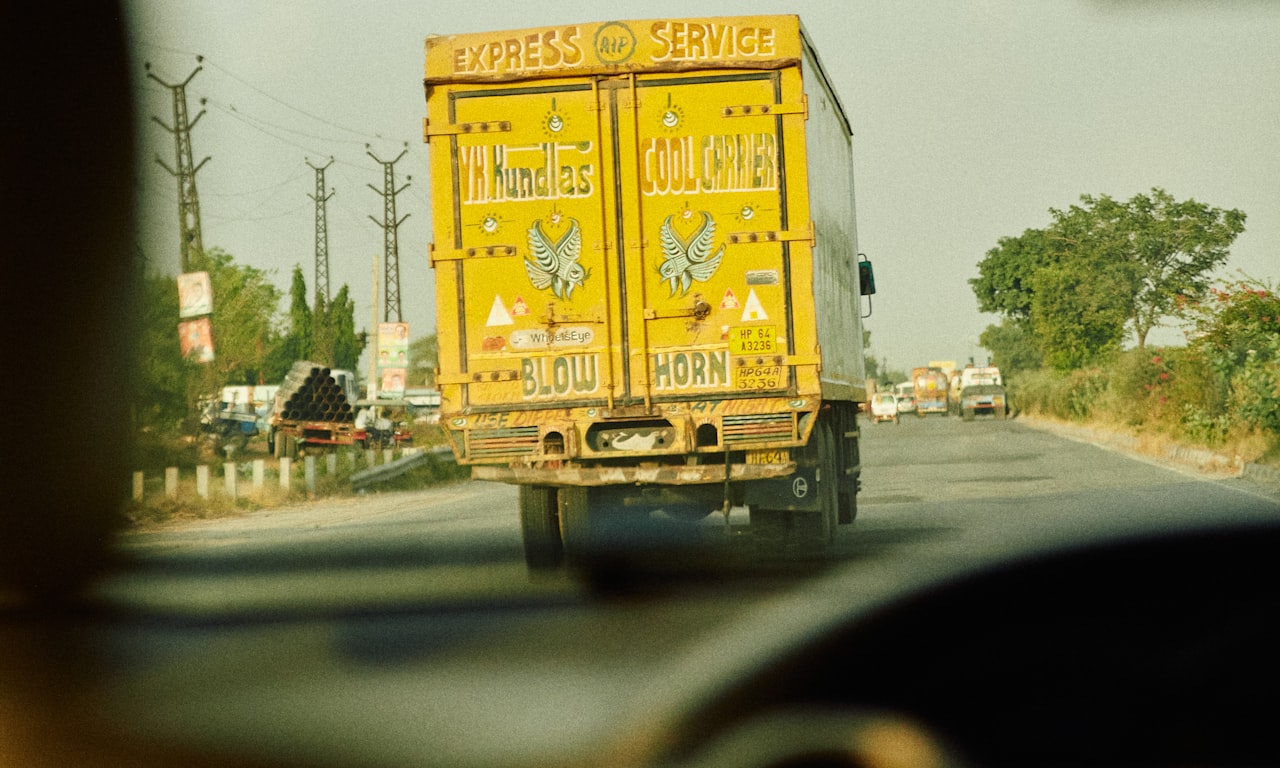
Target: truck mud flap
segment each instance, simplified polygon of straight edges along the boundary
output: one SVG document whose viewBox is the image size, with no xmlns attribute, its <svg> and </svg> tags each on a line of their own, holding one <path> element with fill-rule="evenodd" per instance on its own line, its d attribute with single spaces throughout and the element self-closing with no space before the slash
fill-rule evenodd
<svg viewBox="0 0 1280 768">
<path fill-rule="evenodd" d="M 817 468 L 801 466 L 790 476 L 758 480 L 744 485 L 745 496 L 744 500 L 747 505 L 767 509 L 798 511 L 821 510 L 821 495 L 817 493 Z"/>
</svg>

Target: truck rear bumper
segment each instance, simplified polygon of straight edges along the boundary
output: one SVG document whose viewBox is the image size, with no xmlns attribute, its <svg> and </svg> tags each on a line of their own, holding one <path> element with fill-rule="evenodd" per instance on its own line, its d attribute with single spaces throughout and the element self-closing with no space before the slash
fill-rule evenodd
<svg viewBox="0 0 1280 768">
<path fill-rule="evenodd" d="M 522 485 L 569 486 L 597 486 L 653 484 L 662 485 L 693 485 L 726 482 L 726 466 L 721 464 L 692 466 L 553 468 L 549 467 L 480 465 L 472 467 L 472 479 Z M 788 476 L 796 471 L 796 461 L 768 464 L 728 464 L 728 481 L 735 482 L 770 479 Z"/>
</svg>

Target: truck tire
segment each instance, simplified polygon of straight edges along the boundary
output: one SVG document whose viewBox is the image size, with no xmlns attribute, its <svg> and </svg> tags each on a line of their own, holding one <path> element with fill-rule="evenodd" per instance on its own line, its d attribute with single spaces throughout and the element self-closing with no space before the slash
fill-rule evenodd
<svg viewBox="0 0 1280 768">
<path fill-rule="evenodd" d="M 839 476 L 834 434 L 829 420 L 821 419 L 815 427 L 812 439 L 817 443 L 819 471 L 815 492 L 821 502 L 818 510 L 790 511 L 790 524 L 788 528 L 788 547 L 804 551 L 824 551 L 835 539 L 839 515 Z"/>
<path fill-rule="evenodd" d="M 589 488 L 580 486 L 559 487 L 557 494 L 558 507 L 557 511 L 562 544 L 563 559 L 568 562 L 581 562 L 589 547 L 591 531 L 588 511 L 589 503 Z"/>
<path fill-rule="evenodd" d="M 558 492 L 554 487 L 521 485 L 519 489 L 519 513 L 526 563 L 530 569 L 549 569 L 559 567 L 565 558 L 558 514 Z"/>
</svg>

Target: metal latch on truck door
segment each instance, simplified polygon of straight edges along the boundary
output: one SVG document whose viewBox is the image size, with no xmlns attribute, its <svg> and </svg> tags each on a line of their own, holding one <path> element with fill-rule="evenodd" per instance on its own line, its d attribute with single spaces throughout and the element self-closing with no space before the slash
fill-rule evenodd
<svg viewBox="0 0 1280 768">
<path fill-rule="evenodd" d="M 469 247 L 458 250 L 438 251 L 432 242 L 428 247 L 428 256 L 431 267 L 437 262 L 479 258 L 502 257 L 511 257 L 516 255 L 517 247 L 513 245 L 494 245 L 479 247 Z"/>
<path fill-rule="evenodd" d="M 429 143 L 431 138 L 436 136 L 468 135 L 489 133 L 508 132 L 512 131 L 512 123 L 508 121 L 492 121 L 445 124 L 438 126 L 432 126 L 428 118 L 423 118 L 423 141 Z"/>
<path fill-rule="evenodd" d="M 751 117 L 792 114 L 799 114 L 808 119 L 808 111 L 807 98 L 803 96 L 799 103 L 791 104 L 773 104 L 727 106 L 721 109 L 722 117 Z"/>
<path fill-rule="evenodd" d="M 725 236 L 726 244 L 731 245 L 754 243 L 783 242 L 792 242 L 801 241 L 806 242 L 812 247 L 816 243 L 814 222 L 809 222 L 808 228 L 800 230 L 772 231 L 739 232 L 729 233 Z"/>
</svg>

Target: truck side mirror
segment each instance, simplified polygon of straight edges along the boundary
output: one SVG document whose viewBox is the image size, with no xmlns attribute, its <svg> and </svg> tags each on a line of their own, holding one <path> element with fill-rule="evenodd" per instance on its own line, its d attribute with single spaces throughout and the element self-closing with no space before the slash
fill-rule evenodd
<svg viewBox="0 0 1280 768">
<path fill-rule="evenodd" d="M 876 293 L 874 273 L 872 264 L 863 253 L 858 253 L 859 260 L 857 264 L 860 289 L 860 296 L 868 296 L 867 303 L 867 313 L 861 316 L 864 318 L 870 317 L 872 312 L 872 308 L 870 296 Z"/>
<path fill-rule="evenodd" d="M 860 290 L 861 295 L 865 296 L 874 295 L 876 291 L 874 273 L 872 263 L 866 259 L 865 254 L 859 254 L 860 260 L 858 263 Z"/>
</svg>

